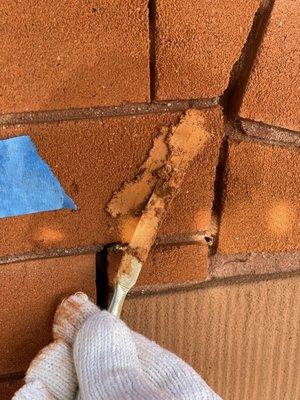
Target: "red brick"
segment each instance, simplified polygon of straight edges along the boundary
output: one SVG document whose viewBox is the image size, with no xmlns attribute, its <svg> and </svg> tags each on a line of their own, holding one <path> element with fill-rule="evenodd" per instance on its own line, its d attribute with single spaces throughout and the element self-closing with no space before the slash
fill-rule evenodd
<svg viewBox="0 0 300 400">
<path fill-rule="evenodd" d="M 160 287 L 166 285 L 176 285 L 202 281 L 207 278 L 208 270 L 208 257 L 207 244 L 198 242 L 197 244 L 182 245 L 176 245 L 158 246 L 153 248 L 146 263 L 143 267 L 138 280 L 134 288 L 137 289 L 143 287 Z M 110 285 L 112 286 L 120 263 L 122 252 L 117 250 L 111 250 L 109 257 L 109 267 L 108 269 Z"/>
<path fill-rule="evenodd" d="M 92 1 L 74 0 L 72 2 L 55 0 L 48 2 L 40 0 L 21 0 L 16 3 L 14 0 L 6 0 L 1 6 L 0 24 L 1 28 L 0 73 L 0 112 L 14 112 L 38 110 L 74 108 L 121 104 L 129 102 L 143 102 L 149 100 L 148 19 L 147 0 L 112 0 Z"/>
<path fill-rule="evenodd" d="M 107 118 L 100 120 L 88 120 L 65 122 L 50 124 L 34 124 L 18 127 L 10 127 L 0 131 L 0 137 L 14 136 L 26 132 L 30 134 L 44 160 L 48 162 L 66 191 L 73 199 L 79 208 L 75 213 L 67 210 L 0 219 L 0 234 L 6 239 L 0 242 L 0 255 L 39 251 L 45 249 L 66 248 L 129 240 L 135 225 L 130 221 L 124 225 L 110 216 L 105 209 L 114 192 L 120 188 L 123 182 L 134 178 L 140 166 L 145 159 L 152 145 L 153 138 L 157 135 L 161 126 L 177 122 L 180 114 L 165 114 L 133 117 Z M 222 115 L 219 108 L 202 111 L 208 120 L 208 128 L 213 134 L 204 151 L 190 168 L 183 188 L 170 213 L 166 226 L 162 231 L 161 235 L 170 235 L 206 229 L 209 225 L 213 193 L 213 184 L 218 150 L 222 129 Z"/>
<path fill-rule="evenodd" d="M 156 21 L 156 99 L 170 99 L 207 98 L 219 96 L 223 93 L 228 84 L 232 67 L 239 57 L 250 30 L 254 16 L 259 4 L 259 0 L 238 0 L 234 1 L 204 0 L 157 0 Z"/>
<path fill-rule="evenodd" d="M 230 142 L 227 170 L 227 184 L 220 229 L 219 248 L 220 253 L 239 253 L 289 251 L 299 249 L 300 226 L 299 222 L 300 160 L 299 149 L 293 149 L 248 142 Z"/>
<path fill-rule="evenodd" d="M 5 381 L 1 382 L 0 380 L 0 399 L 3 400 L 11 400 L 14 394 L 24 383 L 22 379 L 17 380 Z"/>
<path fill-rule="evenodd" d="M 300 131 L 300 76 L 299 72 L 300 66 L 300 50 L 299 46 L 300 38 L 300 4 L 299 0 L 276 0 L 269 24 L 255 64 L 251 75 L 241 109 L 239 114 L 244 118 L 251 119 L 293 130 Z"/>
<path fill-rule="evenodd" d="M 6 374 L 26 370 L 30 361 L 41 348 L 50 342 L 52 319 L 56 308 L 62 298 L 78 291 L 83 291 L 93 298 L 95 297 L 95 255 L 86 255 L 85 256 L 71 257 L 33 261 L 2 265 L 0 269 L 0 285 L 1 289 L 0 300 L 0 352 L 1 356 L 0 363 L 0 374 Z"/>
</svg>

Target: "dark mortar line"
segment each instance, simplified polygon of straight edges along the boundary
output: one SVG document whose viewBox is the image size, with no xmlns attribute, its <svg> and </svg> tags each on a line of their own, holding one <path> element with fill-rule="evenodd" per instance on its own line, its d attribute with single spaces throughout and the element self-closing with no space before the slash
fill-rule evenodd
<svg viewBox="0 0 300 400">
<path fill-rule="evenodd" d="M 152 102 L 155 101 L 156 95 L 156 0 L 148 0 L 148 9 L 149 31 L 149 68 L 150 74 L 149 72 L 150 82 L 150 98 Z"/>
<path fill-rule="evenodd" d="M 0 115 L 0 126 L 7 127 L 17 125 L 38 123 L 40 124 L 52 122 L 59 123 L 63 123 L 69 121 L 106 118 L 120 116 L 120 117 L 146 115 L 151 114 L 160 114 L 170 112 L 183 112 L 192 107 L 203 109 L 218 106 L 218 98 L 206 100 L 192 100 L 174 101 L 143 104 L 136 104 L 117 107 L 108 107 L 89 109 L 57 110 L 10 114 L 4 114 Z M 293 147 L 293 143 L 287 140 L 283 141 L 272 140 L 267 138 L 250 135 L 249 133 L 245 132 L 241 125 L 241 121 L 229 118 L 230 122 L 236 125 L 240 131 L 239 139 L 246 140 L 257 141 L 268 144 Z M 265 129 L 279 129 L 275 126 L 259 123 L 259 126 L 267 127 Z M 281 131 L 295 135 L 299 132 L 286 130 Z M 256 125 L 257 121 L 245 120 Z M 236 137 L 239 135 L 230 135 Z M 294 147 L 297 147 L 294 143 Z"/>
<path fill-rule="evenodd" d="M 88 254 L 96 254 L 96 260 L 95 264 L 96 274 L 96 293 L 97 305 L 103 309 L 107 308 L 109 299 L 111 294 L 111 288 L 109 287 L 108 270 L 108 255 L 110 251 L 124 248 L 124 245 L 117 243 L 111 243 L 106 245 L 89 246 L 72 249 L 60 249 L 41 254 L 26 254 L 14 256 L 9 256 L 0 258 L 0 264 L 7 264 L 40 259 L 46 259 L 65 256 Z M 149 294 L 165 293 L 207 287 L 227 285 L 231 283 L 240 283 L 244 282 L 277 279 L 287 276 L 300 275 L 300 268 L 292 271 L 274 271 L 255 274 L 252 272 L 241 275 L 237 275 L 226 277 L 208 277 L 206 281 L 198 282 L 188 282 L 180 284 L 171 284 L 155 286 L 151 285 L 134 288 L 130 294 L 130 297 L 135 297 L 140 295 Z M 169 247 L 181 245 L 188 245 L 199 244 L 199 240 L 188 241 L 169 243 L 159 243 L 155 245 L 158 247 Z M 237 254 L 237 258 L 247 257 L 248 253 Z M 209 255 L 210 261 L 214 255 Z M 265 253 L 266 256 L 270 253 Z"/>
<path fill-rule="evenodd" d="M 216 169 L 214 187 L 214 196 L 212 208 L 212 218 L 216 218 L 217 231 L 209 248 L 210 256 L 216 253 L 218 248 L 219 240 L 219 233 L 225 195 L 226 195 L 227 183 L 227 162 L 229 154 L 229 148 L 228 139 L 227 135 L 224 135 L 220 148 L 219 153 L 219 158 L 218 163 Z"/>
<path fill-rule="evenodd" d="M 159 239 L 153 244 L 152 249 L 153 250 L 163 248 L 167 248 L 181 246 L 191 246 L 197 244 L 207 244 L 207 241 L 205 239 L 206 236 L 205 235 L 197 237 L 197 235 L 193 236 L 181 237 L 175 237 L 169 238 Z M 107 245 L 108 251 L 108 252 L 121 251 L 125 251 L 127 247 L 128 243 L 113 243 L 115 244 L 111 244 Z"/>
<path fill-rule="evenodd" d="M 274 125 L 270 125 L 266 123 L 245 118 L 240 118 L 241 122 L 242 121 L 248 122 L 256 126 L 258 126 L 264 129 L 269 130 L 277 130 L 287 134 L 296 135 L 294 134 L 300 135 L 300 131 L 291 130 L 289 129 Z"/>
<path fill-rule="evenodd" d="M 185 111 L 190 108 L 194 107 L 203 109 L 217 106 L 218 104 L 219 98 L 212 98 L 210 99 L 204 99 L 174 100 L 152 103 L 138 103 L 115 106 L 110 106 L 94 108 L 71 109 L 63 110 L 49 110 L 30 112 L 0 114 L 0 126 L 18 125 L 25 124 L 69 121 L 76 120 L 93 119 L 122 116 L 134 116 L 150 114 L 159 114 L 169 112 Z"/>
<path fill-rule="evenodd" d="M 13 372 L 15 373 L 11 373 L 0 375 L 0 383 L 7 383 L 11 381 L 16 381 L 24 378 L 25 377 L 25 373 L 23 372 Z"/>
<path fill-rule="evenodd" d="M 155 247 L 171 246 L 182 245 L 191 245 L 199 243 L 207 244 L 205 238 L 210 238 L 210 237 L 207 232 L 203 231 L 200 231 L 194 234 L 193 234 L 177 236 L 163 237 L 157 239 L 155 243 Z"/>
<path fill-rule="evenodd" d="M 72 256 L 78 256 L 88 254 L 105 254 L 111 251 L 118 250 L 122 250 L 126 248 L 126 243 L 116 242 L 105 244 L 97 244 L 89 246 L 82 246 L 71 248 L 57 248 L 59 249 L 46 250 L 34 253 L 30 252 L 8 255 L 0 257 L 0 265 L 4 265 L 9 264 L 33 260 L 39 260 Z M 205 231 L 198 231 L 197 233 L 188 235 L 173 236 L 167 237 L 161 237 L 157 239 L 154 245 L 154 248 L 185 246 L 197 244 L 206 244 L 213 249 L 209 252 L 209 256 L 214 256 L 216 252 L 218 236 L 210 235 Z M 218 196 L 215 196 L 214 202 L 213 211 L 220 215 L 222 210 L 222 198 L 227 185 L 222 185 L 224 177 L 214 183 L 217 187 L 221 186 L 221 191 L 218 191 Z M 220 169 L 222 164 L 223 163 L 227 163 L 223 154 L 223 159 L 219 163 Z M 242 253 L 238 256 L 248 256 L 248 253 Z"/>
<path fill-rule="evenodd" d="M 256 138 L 268 142 L 272 144 L 278 144 L 283 146 L 287 146 L 297 148 L 299 148 L 300 144 L 300 132 L 291 130 L 273 125 L 269 125 L 259 121 L 256 121 L 244 118 L 240 118 L 239 121 L 240 130 L 246 135 L 251 138 Z M 243 125 L 245 123 L 249 129 L 254 129 L 262 131 L 263 129 L 266 133 L 261 132 L 259 135 L 251 135 Z M 273 135 L 283 135 L 283 138 L 280 140 L 276 139 Z"/>
<path fill-rule="evenodd" d="M 272 139 L 267 137 L 261 136 L 256 136 L 250 134 L 244 130 L 241 124 L 241 120 L 228 120 L 228 124 L 232 126 L 232 130 L 227 133 L 229 139 L 233 140 L 259 143 L 263 145 L 281 147 L 292 149 L 298 149 L 300 145 L 291 142 L 287 140 L 287 141 Z"/>
<path fill-rule="evenodd" d="M 104 246 L 99 244 L 100 245 L 86 246 L 82 246 L 74 248 L 64 248 L 60 249 L 46 250 L 42 252 L 30 253 L 31 252 L 9 255 L 0 257 L 0 265 L 8 264 L 26 261 L 62 257 L 74 256 L 78 255 L 91 254 L 95 254 L 101 251 Z"/>
<path fill-rule="evenodd" d="M 2 265 L 26 261 L 35 260 L 51 259 L 52 258 L 74 256 L 88 254 L 99 254 L 104 253 L 117 248 L 122 249 L 127 244 L 116 242 L 112 243 L 106 244 L 98 244 L 91 246 L 83 246 L 72 248 L 62 248 L 50 250 L 46 250 L 42 252 L 30 253 L 32 252 L 8 255 L 0 257 L 0 265 Z M 183 237 L 175 237 L 168 241 L 156 242 L 155 246 L 165 246 L 188 245 L 198 243 L 202 239 L 195 237 L 196 238 L 181 236 Z"/>
<path fill-rule="evenodd" d="M 223 278 L 214 278 L 200 282 L 189 282 L 181 284 L 174 284 L 157 286 L 157 287 L 152 286 L 139 287 L 128 293 L 128 299 L 139 298 L 145 296 L 152 296 L 172 294 L 180 292 L 186 292 L 194 290 L 203 290 L 211 288 L 238 285 L 244 285 L 255 282 L 279 280 L 300 276 L 300 269 L 297 270 L 284 272 L 265 273 L 258 275 L 251 275 L 253 274 L 227 277 Z"/>
<path fill-rule="evenodd" d="M 239 58 L 231 70 L 229 83 L 221 98 L 221 103 L 224 107 L 225 114 L 230 118 L 235 118 L 239 111 L 245 92 L 249 79 L 252 70 L 256 59 L 259 53 L 261 44 L 270 19 L 270 16 L 273 8 L 274 0 L 261 0 L 260 4 L 255 14 L 251 28 Z"/>
</svg>

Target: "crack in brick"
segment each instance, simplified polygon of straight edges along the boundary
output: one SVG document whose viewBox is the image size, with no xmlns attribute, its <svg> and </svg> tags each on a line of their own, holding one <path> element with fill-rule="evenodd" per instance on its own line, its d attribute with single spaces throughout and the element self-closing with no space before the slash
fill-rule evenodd
<svg viewBox="0 0 300 400">
<path fill-rule="evenodd" d="M 221 98 L 221 102 L 223 105 L 225 114 L 230 118 L 234 118 L 239 110 L 250 75 L 253 66 L 261 45 L 266 29 L 268 25 L 275 0 L 262 0 L 254 17 L 252 26 L 239 58 L 231 70 L 229 83 Z"/>
</svg>

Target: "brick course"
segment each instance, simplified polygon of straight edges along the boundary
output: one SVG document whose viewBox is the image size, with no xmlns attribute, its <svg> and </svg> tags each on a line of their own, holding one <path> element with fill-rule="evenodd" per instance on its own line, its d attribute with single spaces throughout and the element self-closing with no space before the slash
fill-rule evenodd
<svg viewBox="0 0 300 400">
<path fill-rule="evenodd" d="M 129 241 L 134 225 L 131 218 L 121 222 L 112 218 L 105 209 L 114 191 L 118 190 L 124 181 L 134 178 L 139 167 L 144 161 L 161 126 L 177 122 L 180 114 L 170 114 L 74 121 L 49 124 L 34 124 L 9 128 L 0 130 L 0 137 L 8 137 L 26 133 L 30 134 L 44 160 L 48 162 L 64 188 L 78 206 L 78 211 L 63 210 L 55 212 L 49 212 L 11 218 L 0 219 L 0 231 L 5 239 L 0 245 L 0 255 L 15 254 L 57 248 L 67 248 L 121 241 Z M 222 115 L 219 108 L 202 111 L 208 119 L 208 128 L 213 134 L 204 151 L 188 171 L 188 178 L 172 208 L 166 224 L 160 234 L 165 236 L 183 234 L 209 228 L 213 194 L 214 175 L 222 132 Z"/>
<path fill-rule="evenodd" d="M 172 245 L 158 246 L 153 248 L 149 256 L 148 260 L 143 267 L 141 273 L 135 286 L 136 289 L 149 286 L 153 289 L 158 289 L 165 286 L 195 283 L 200 282 L 206 279 L 208 275 L 208 251 L 205 242 L 185 245 Z M 122 254 L 122 252 L 117 250 L 111 250 L 109 254 L 109 266 L 108 270 L 110 284 L 113 288 L 114 281 Z"/>
</svg>

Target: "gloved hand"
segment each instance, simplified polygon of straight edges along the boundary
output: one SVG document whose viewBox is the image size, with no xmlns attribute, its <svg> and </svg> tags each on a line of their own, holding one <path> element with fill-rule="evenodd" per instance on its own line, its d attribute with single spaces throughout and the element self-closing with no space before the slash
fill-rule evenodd
<svg viewBox="0 0 300 400">
<path fill-rule="evenodd" d="M 82 293 L 77 293 L 62 302 L 56 311 L 53 328 L 54 342 L 43 349 L 32 362 L 27 372 L 25 380 L 26 384 L 14 395 L 13 400 L 127 400 L 131 399 L 164 400 L 174 399 L 181 400 L 215 400 L 220 399 L 191 367 L 175 355 L 163 349 L 155 343 L 130 330 L 125 323 L 105 311 L 101 311 Z"/>
</svg>

